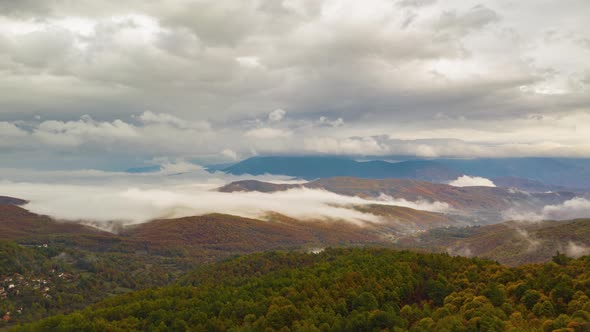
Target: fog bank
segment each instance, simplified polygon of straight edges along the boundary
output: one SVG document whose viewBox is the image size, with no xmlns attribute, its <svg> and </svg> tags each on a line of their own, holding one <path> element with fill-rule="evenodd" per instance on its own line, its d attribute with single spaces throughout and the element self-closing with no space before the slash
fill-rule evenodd
<svg viewBox="0 0 590 332">
<path fill-rule="evenodd" d="M 185 169 L 175 166 L 154 174 L 139 174 L 113 173 L 94 171 L 83 171 L 69 172 L 55 172 L 50 174 L 48 181 L 38 182 L 6 181 L 0 182 L 0 194 L 26 199 L 31 202 L 23 207 L 35 213 L 47 215 L 57 219 L 107 224 L 114 221 L 130 224 L 140 223 L 155 219 L 184 217 L 212 213 L 222 213 L 254 218 L 261 217 L 271 211 L 302 220 L 339 219 L 359 224 L 367 222 L 380 222 L 381 218 L 372 214 L 358 212 L 353 206 L 373 204 L 395 205 L 436 212 L 444 212 L 450 209 L 448 205 L 440 202 L 410 201 L 383 196 L 373 200 L 341 195 L 322 190 L 299 188 L 273 193 L 247 192 L 224 193 L 216 191 L 217 187 L 240 178 L 217 173 L 211 174 L 199 169 Z M 282 177 L 263 177 L 255 178 L 275 182 L 290 182 L 297 181 Z M 43 173 L 31 178 L 42 181 L 47 174 Z"/>
</svg>

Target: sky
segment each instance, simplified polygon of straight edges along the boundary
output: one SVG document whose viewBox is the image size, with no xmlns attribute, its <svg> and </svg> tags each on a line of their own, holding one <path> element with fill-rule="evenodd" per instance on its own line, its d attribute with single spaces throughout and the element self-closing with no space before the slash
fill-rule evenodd
<svg viewBox="0 0 590 332">
<path fill-rule="evenodd" d="M 61 170 L 82 169 L 114 170 L 188 160 L 209 163 L 232 162 L 257 155 L 282 154 L 322 154 L 375 156 L 406 155 L 422 157 L 510 157 L 533 156 L 590 157 L 590 2 L 586 0 L 498 0 L 482 1 L 460 0 L 246 0 L 242 1 L 208 0 L 147 1 L 143 0 L 18 0 L 0 0 L 0 168 L 7 170 Z"/>
</svg>

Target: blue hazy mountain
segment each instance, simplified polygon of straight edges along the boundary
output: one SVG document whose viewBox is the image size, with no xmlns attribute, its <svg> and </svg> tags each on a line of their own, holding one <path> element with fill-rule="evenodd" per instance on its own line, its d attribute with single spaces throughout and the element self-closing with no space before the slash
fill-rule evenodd
<svg viewBox="0 0 590 332">
<path fill-rule="evenodd" d="M 249 174 L 253 175 L 272 174 L 277 174 L 310 179 L 345 176 L 364 178 L 405 178 L 439 182 L 452 180 L 462 175 L 479 176 L 492 179 L 497 178 L 507 179 L 536 181 L 540 184 L 573 188 L 590 188 L 590 159 L 546 158 L 523 158 L 439 159 L 423 160 L 417 159 L 398 162 L 390 162 L 382 160 L 360 161 L 345 157 L 303 156 L 265 156 L 250 158 L 223 169 L 224 172 L 237 175 Z"/>
<path fill-rule="evenodd" d="M 455 179 L 462 174 L 438 162 L 429 160 L 412 160 L 394 163 L 380 160 L 370 161 L 356 161 L 350 158 L 338 157 L 296 156 L 269 156 L 250 158 L 224 169 L 225 172 L 237 175 L 248 174 L 254 175 L 271 174 L 278 174 L 309 179 L 346 176 L 364 178 L 407 178 L 434 181 L 445 181 Z"/>
</svg>

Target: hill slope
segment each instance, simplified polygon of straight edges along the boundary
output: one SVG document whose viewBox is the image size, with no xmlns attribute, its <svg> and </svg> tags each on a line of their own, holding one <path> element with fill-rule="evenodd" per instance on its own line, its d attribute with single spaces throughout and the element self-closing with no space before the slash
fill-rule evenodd
<svg viewBox="0 0 590 332">
<path fill-rule="evenodd" d="M 396 245 L 407 248 L 421 248 L 436 251 L 441 251 L 459 255 L 485 257 L 510 265 L 517 265 L 536 262 L 546 262 L 553 253 L 560 251 L 572 256 L 578 256 L 582 254 L 590 254 L 590 219 L 579 219 L 568 221 L 547 221 L 534 223 L 518 222 L 507 222 L 499 224 L 478 227 L 433 229 L 425 233 L 400 239 Z"/>
<path fill-rule="evenodd" d="M 316 220 L 302 221 L 271 212 L 262 220 L 222 214 L 213 214 L 172 219 L 153 220 L 142 224 L 118 227 L 115 234 L 74 222 L 61 222 L 46 216 L 40 216 L 15 205 L 0 205 L 0 240 L 14 241 L 23 244 L 63 246 L 88 250 L 132 253 L 136 251 L 144 251 L 167 255 L 185 255 L 190 253 L 193 260 L 201 262 L 217 260 L 233 255 L 280 248 L 306 248 L 388 242 L 383 233 L 394 232 L 401 222 L 405 221 L 404 217 L 413 214 L 407 209 L 392 208 L 381 214 L 388 220 L 381 225 L 369 225 L 361 227 L 342 220 Z M 435 214 L 419 213 L 425 217 L 420 221 L 424 229 L 453 224 L 451 219 Z"/>
<path fill-rule="evenodd" d="M 221 214 L 211 214 L 209 215 L 171 219 L 157 220 L 123 229 L 120 235 L 125 238 L 132 240 L 150 250 L 159 251 L 185 251 L 196 257 L 202 257 L 201 261 L 210 261 L 240 253 L 242 254 L 281 248 L 296 248 L 303 247 L 312 248 L 333 245 L 348 245 L 372 243 L 385 243 L 384 239 L 375 231 L 344 222 L 331 222 L 315 221 L 304 222 L 276 214 L 271 214 L 268 221 Z"/>
<path fill-rule="evenodd" d="M 21 207 L 14 205 L 4 205 L 0 204 L 0 240 L 4 240 L 19 241 L 25 243 L 67 243 L 84 247 L 95 249 L 113 244 L 117 237 L 112 234 L 92 227 L 70 222 L 59 222 L 47 216 L 42 216 L 32 213 Z"/>
</svg>

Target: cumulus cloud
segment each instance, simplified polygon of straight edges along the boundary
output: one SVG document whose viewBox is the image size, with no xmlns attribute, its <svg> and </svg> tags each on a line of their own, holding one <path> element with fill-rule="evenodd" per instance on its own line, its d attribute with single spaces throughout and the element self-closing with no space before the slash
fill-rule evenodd
<svg viewBox="0 0 590 332">
<path fill-rule="evenodd" d="M 138 122 L 121 120 L 105 121 L 96 120 L 88 115 L 83 115 L 77 120 L 63 121 L 48 119 L 40 122 L 40 116 L 34 120 L 26 121 L 0 122 L 0 137 L 4 138 L 0 144 L 0 148 L 15 149 L 17 154 L 29 151 L 39 156 L 39 160 L 34 162 L 39 166 L 45 165 L 40 160 L 49 160 L 66 151 L 72 156 L 69 162 L 60 167 L 65 168 L 72 168 L 67 166 L 77 157 L 82 160 L 91 156 L 106 159 L 117 159 L 126 154 L 131 156 L 140 164 L 159 156 L 167 156 L 171 158 L 187 158 L 196 154 L 211 153 L 221 147 L 213 135 L 209 123 L 201 121 L 189 121 L 167 114 L 146 111 L 134 117 Z M 216 145 L 207 145 L 206 149 L 194 150 L 207 139 Z M 126 167 L 133 167 L 138 165 L 131 164 Z M 91 163 L 83 166 L 93 167 Z M 75 167 L 81 165 L 71 165 Z"/>
<path fill-rule="evenodd" d="M 221 153 L 222 153 L 222 155 L 234 161 L 238 160 L 238 154 L 234 151 L 230 149 L 223 149 Z"/>
<path fill-rule="evenodd" d="M 261 139 L 265 139 L 282 138 L 291 136 L 291 132 L 287 130 L 282 130 L 282 129 L 263 127 L 265 128 L 258 128 L 247 131 L 245 134 L 246 137 L 256 138 Z"/>
<path fill-rule="evenodd" d="M 277 109 L 269 113 L 268 118 L 269 122 L 273 123 L 276 122 L 280 122 L 285 117 L 286 113 L 287 112 L 281 109 Z"/>
<path fill-rule="evenodd" d="M 307 151 L 317 152 L 329 154 L 342 154 L 365 155 L 380 155 L 387 154 L 389 150 L 387 146 L 380 143 L 378 140 L 373 137 L 353 137 L 341 139 L 330 137 L 310 137 L 304 139 L 304 146 Z"/>
<path fill-rule="evenodd" d="M 50 144 L 70 146 L 76 146 L 81 144 L 88 140 L 104 140 L 111 141 L 117 138 L 126 138 L 135 137 L 138 135 L 133 126 L 118 119 L 111 122 L 100 122 L 93 120 L 89 115 L 84 115 L 77 121 L 58 121 L 52 120 L 41 122 L 33 132 L 32 135 L 41 141 Z"/>
<path fill-rule="evenodd" d="M 321 125 L 325 125 L 333 127 L 339 127 L 344 125 L 344 121 L 342 118 L 338 118 L 334 120 L 331 120 L 324 116 L 321 116 L 318 122 Z"/>
<path fill-rule="evenodd" d="M 205 121 L 194 122 L 190 122 L 169 114 L 161 113 L 155 113 L 150 111 L 146 111 L 137 117 L 141 122 L 148 125 L 153 124 L 164 124 L 174 126 L 183 129 L 192 128 L 206 130 L 210 129 L 210 124 Z"/>
<path fill-rule="evenodd" d="M 454 180 L 448 183 L 450 184 L 450 185 L 458 187 L 479 186 L 492 187 L 496 187 L 496 185 L 490 180 L 486 178 L 474 176 L 463 175 Z"/>
<path fill-rule="evenodd" d="M 29 134 L 17 126 L 13 123 L 9 122 L 0 122 L 0 147 L 4 146 L 9 147 L 16 147 L 18 141 Z"/>
</svg>

